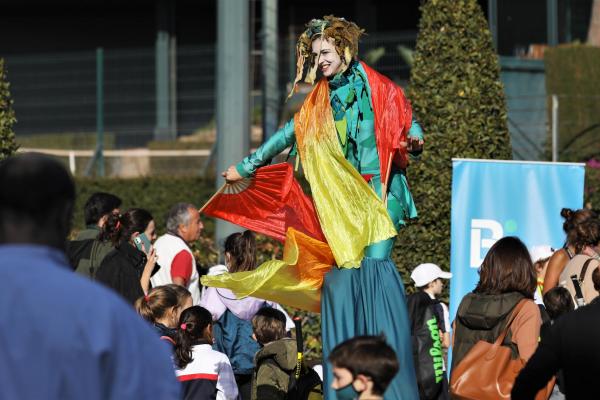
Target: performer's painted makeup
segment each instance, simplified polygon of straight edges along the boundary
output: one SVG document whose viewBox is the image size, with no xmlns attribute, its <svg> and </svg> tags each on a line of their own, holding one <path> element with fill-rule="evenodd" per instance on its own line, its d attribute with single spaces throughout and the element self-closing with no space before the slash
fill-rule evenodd
<svg viewBox="0 0 600 400">
<path fill-rule="evenodd" d="M 342 67 L 342 60 L 333 43 L 333 39 L 322 40 L 321 38 L 317 38 L 312 43 L 312 51 L 318 65 L 319 69 L 325 77 L 331 77 L 341 71 Z"/>
</svg>

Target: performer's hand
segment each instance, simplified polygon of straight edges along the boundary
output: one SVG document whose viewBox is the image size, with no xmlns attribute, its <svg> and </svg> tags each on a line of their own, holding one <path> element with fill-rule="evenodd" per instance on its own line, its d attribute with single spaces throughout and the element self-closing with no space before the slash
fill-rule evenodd
<svg viewBox="0 0 600 400">
<path fill-rule="evenodd" d="M 226 180 L 228 182 L 235 182 L 240 180 L 244 178 L 238 173 L 238 172 L 235 166 L 231 165 L 226 171 L 222 173 L 222 175 Z"/>
<path fill-rule="evenodd" d="M 424 142 L 423 140 L 415 137 L 408 137 L 407 150 L 409 152 L 416 152 L 414 153 L 422 152 L 423 148 Z"/>
</svg>

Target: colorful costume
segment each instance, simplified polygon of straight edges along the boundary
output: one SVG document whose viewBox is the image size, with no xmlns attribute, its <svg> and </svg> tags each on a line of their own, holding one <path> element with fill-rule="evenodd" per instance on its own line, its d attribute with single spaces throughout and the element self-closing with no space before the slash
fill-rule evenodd
<svg viewBox="0 0 600 400">
<path fill-rule="evenodd" d="M 416 209 L 409 189 L 404 170 L 408 162 L 406 152 L 399 144 L 409 136 L 422 140 L 422 132 L 418 124 L 412 120 L 411 110 L 399 87 L 364 64 L 350 60 L 347 69 L 328 80 L 322 78 L 308 96 L 299 112 L 254 153 L 235 166 L 242 177 L 251 177 L 258 168 L 270 163 L 271 159 L 289 146 L 297 148 L 306 178 L 310 185 L 317 216 L 327 243 L 316 241 L 291 229 L 287 233 L 283 261 L 272 261 L 264 264 L 254 272 L 234 274 L 221 280 L 202 280 L 206 285 L 232 288 L 237 295 L 253 295 L 296 306 L 310 303 L 314 297 L 307 291 L 302 292 L 303 298 L 296 302 L 270 297 L 268 292 L 256 292 L 259 279 L 271 280 L 269 290 L 305 290 L 306 281 L 324 283 L 320 293 L 322 320 L 322 335 L 324 358 L 339 343 L 354 336 L 385 334 L 387 341 L 396 351 L 401 369 L 386 392 L 386 399 L 419 399 L 413 365 L 409 322 L 406 307 L 403 283 L 390 256 L 397 231 L 408 219 L 416 217 Z M 333 259 L 336 266 L 320 270 L 320 281 L 306 265 L 322 265 L 324 261 Z M 335 399 L 335 393 L 330 387 L 332 376 L 327 364 L 324 388 L 328 399 Z M 387 201 L 382 194 L 382 175 L 387 176 Z M 285 285 L 289 278 L 297 279 L 294 285 Z M 321 247 L 330 247 L 329 256 Z"/>
</svg>

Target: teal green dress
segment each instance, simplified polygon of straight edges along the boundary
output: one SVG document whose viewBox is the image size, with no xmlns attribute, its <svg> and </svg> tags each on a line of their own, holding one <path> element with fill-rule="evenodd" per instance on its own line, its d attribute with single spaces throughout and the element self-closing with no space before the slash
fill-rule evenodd
<svg viewBox="0 0 600 400">
<path fill-rule="evenodd" d="M 415 400 L 419 398 L 413 364 L 409 321 L 406 306 L 404 285 L 390 256 L 395 239 L 388 239 L 367 247 L 359 269 L 333 268 L 325 277 L 321 300 L 323 353 L 325 359 L 334 347 L 345 340 L 358 335 L 372 335 L 385 334 L 386 339 L 396 352 L 400 363 L 400 370 L 384 395 L 386 399 Z M 337 75 L 329 81 L 331 105 L 340 143 L 346 158 L 368 181 L 377 194 L 381 197 L 380 164 L 375 140 L 374 119 L 371 102 L 370 90 L 364 69 L 358 62 L 354 62 L 345 72 Z M 253 175 L 257 168 L 269 163 L 272 158 L 288 147 L 295 145 L 294 122 L 292 118 L 254 153 L 240 162 L 236 167 L 241 176 L 248 177 Z M 406 220 L 417 216 L 416 208 L 408 187 L 405 171 L 393 166 L 390 180 L 387 209 L 396 229 L 400 229 Z M 332 377 L 331 366 L 325 362 L 325 374 L 324 391 L 327 399 L 335 399 L 335 391 L 330 388 Z M 422 130 L 417 122 L 413 121 L 409 136 L 422 139 Z"/>
</svg>

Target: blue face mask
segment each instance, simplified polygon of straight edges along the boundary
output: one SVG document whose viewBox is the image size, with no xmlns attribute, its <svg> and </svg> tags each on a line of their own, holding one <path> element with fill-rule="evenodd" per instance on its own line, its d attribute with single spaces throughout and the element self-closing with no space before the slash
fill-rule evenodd
<svg viewBox="0 0 600 400">
<path fill-rule="evenodd" d="M 337 389 L 336 390 L 336 396 L 337 400 L 353 400 L 358 398 L 359 397 L 359 393 L 355 390 L 353 386 L 353 382 L 348 385 L 344 387 Z"/>
</svg>

